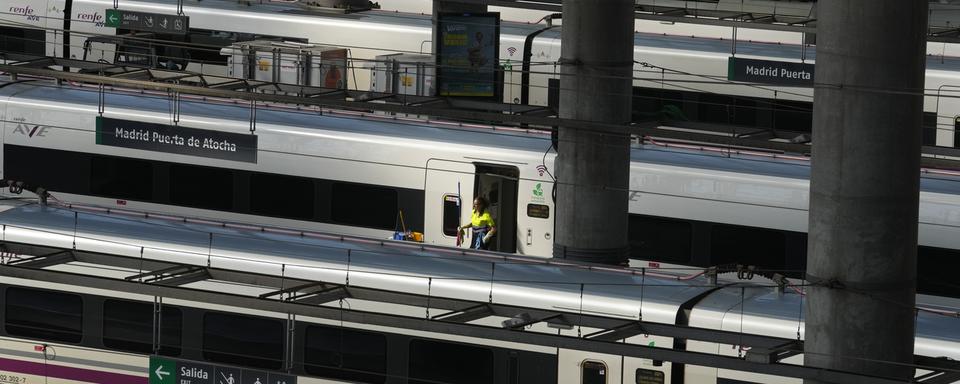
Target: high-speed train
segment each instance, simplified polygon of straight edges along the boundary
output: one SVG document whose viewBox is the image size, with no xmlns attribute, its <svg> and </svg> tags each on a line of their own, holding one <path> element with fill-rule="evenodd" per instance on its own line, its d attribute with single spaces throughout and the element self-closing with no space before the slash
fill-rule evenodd
<svg viewBox="0 0 960 384">
<path fill-rule="evenodd" d="M 68 209 L 7 200 L 0 203 L 0 240 L 4 247 L 1 283 L 0 372 L 8 382 L 102 382 L 147 383 L 147 375 L 161 374 L 147 361 L 150 354 L 225 367 L 228 372 L 243 372 L 243 382 L 256 374 L 269 377 L 297 375 L 297 383 L 353 382 L 391 383 L 800 383 L 797 379 L 684 364 L 479 337 L 447 331 L 405 329 L 400 323 L 360 322 L 277 311 L 190 300 L 192 293 L 159 299 L 139 292 L 86 285 L 80 276 L 125 280 L 156 268 L 158 262 L 211 269 L 211 279 L 183 281 L 181 287 L 192 292 L 212 291 L 254 297 L 272 291 L 269 285 L 218 279 L 217 273 L 253 271 L 263 283 L 279 276 L 292 280 L 289 284 L 320 282 L 449 299 L 560 312 L 575 320 L 578 314 L 727 331 L 742 335 L 760 335 L 790 341 L 804 338 L 802 295 L 793 290 L 777 291 L 761 281 L 712 284 L 702 277 L 682 278 L 668 274 L 646 274 L 618 268 L 591 268 L 573 263 L 550 263 L 527 257 L 451 253 L 449 248 L 408 246 L 401 242 L 369 240 L 208 224 L 171 217 L 142 217 L 126 213 Z M 960 359 L 960 320 L 954 307 L 919 300 L 915 355 L 942 359 Z M 445 315 L 445 309 L 390 302 L 347 296 L 314 305 L 417 319 Z M 618 341 L 650 348 L 670 348 L 724 356 L 740 356 L 753 345 L 674 339 L 663 335 L 641 334 Z M 556 329 L 540 322 L 523 331 L 578 337 L 598 330 L 574 324 Z M 16 271 L 41 268 L 56 273 L 56 279 L 26 279 Z M 501 328 L 503 318 L 495 316 L 475 319 L 470 324 Z M 57 265 L 29 257 L 74 254 Z M 791 364 L 802 363 L 802 354 L 784 360 Z M 308 283 L 290 292 L 310 289 Z"/>
<path fill-rule="evenodd" d="M 551 257 L 554 228 L 553 172 L 555 154 L 548 134 L 415 121 L 379 116 L 360 117 L 344 112 L 280 106 L 260 106 L 252 126 L 248 104 L 225 101 L 182 99 L 175 114 L 166 96 L 117 89 L 101 94 L 93 88 L 34 81 L 0 83 L 0 114 L 3 125 L 2 179 L 43 188 L 65 202 L 211 218 L 226 221 L 388 238 L 398 231 L 420 231 L 426 244 L 455 246 L 457 226 L 470 216 L 470 202 L 477 196 L 487 197 L 498 228 L 493 250 L 543 257 Z M 633 147 L 628 197 L 631 258 L 645 266 L 685 265 L 698 267 L 748 265 L 800 278 L 806 261 L 809 162 L 804 158 L 678 147 L 647 141 Z M 960 259 L 960 177 L 949 171 L 923 170 L 919 212 L 919 292 L 954 297 L 958 292 L 952 272 Z"/>
<path fill-rule="evenodd" d="M 663 25 L 663 34 L 646 32 L 635 34 L 634 106 L 638 118 L 662 111 L 668 106 L 681 111 L 683 120 L 733 125 L 742 128 L 805 133 L 811 131 L 812 89 L 808 87 L 762 85 L 727 81 L 730 56 L 778 62 L 815 62 L 814 47 L 779 37 L 776 43 L 732 40 L 694 32 L 684 35 Z M 290 2 L 245 2 L 214 0 L 185 0 L 182 12 L 190 18 L 188 35 L 137 35 L 156 40 L 157 55 L 188 59 L 187 68 L 198 72 L 225 75 L 227 59 L 219 50 L 237 41 L 272 39 L 349 48 L 353 63 L 347 80 L 360 90 L 371 85 L 369 63 L 376 55 L 395 52 L 429 53 L 432 27 L 429 15 L 379 11 L 333 14 L 309 10 Z M 108 0 L 8 0 L 0 11 L 0 30 L 8 37 L 0 42 L 7 51 L 111 62 L 124 59 L 113 44 L 86 44 L 88 37 L 130 32 L 105 26 L 105 13 L 115 3 Z M 560 30 L 540 24 L 502 22 L 499 55 L 503 70 L 503 102 L 557 107 L 556 90 L 560 89 Z M 955 134 L 960 107 L 958 95 L 960 44 L 928 43 L 924 135 L 924 144 L 956 147 L 960 136 Z M 122 0 L 119 9 L 172 15 L 177 13 L 177 0 L 139 1 Z M 184 54 L 180 47 L 166 53 L 162 44 L 166 41 L 171 44 L 189 43 Z M 65 41 L 64 30 L 69 30 L 69 41 Z M 523 74 L 526 69 L 531 73 L 525 80 Z M 524 69 L 525 56 L 530 65 Z"/>
</svg>

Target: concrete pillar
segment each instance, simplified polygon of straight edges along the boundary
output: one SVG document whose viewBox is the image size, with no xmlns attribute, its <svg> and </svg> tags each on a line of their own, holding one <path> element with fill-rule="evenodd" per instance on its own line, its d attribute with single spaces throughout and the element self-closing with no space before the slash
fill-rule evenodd
<svg viewBox="0 0 960 384">
<path fill-rule="evenodd" d="M 629 135 L 618 133 L 560 127 L 557 162 L 557 197 L 554 257 L 613 264 L 625 264 L 629 252 L 627 228 L 629 165 Z M 631 120 L 634 7 L 633 0 L 563 0 L 563 15 L 559 114 L 562 118 L 624 124 Z"/>
<path fill-rule="evenodd" d="M 461 12 L 470 13 L 487 12 L 487 6 L 482 4 L 460 2 L 448 0 L 433 0 L 432 15 L 432 22 L 433 26 L 432 33 L 432 53 L 436 53 L 438 50 L 438 35 L 437 26 L 438 14 L 442 12 Z"/>
<path fill-rule="evenodd" d="M 879 0 L 833 0 L 818 2 L 818 30 L 815 81 L 812 175 L 811 179 L 807 275 L 810 282 L 805 308 L 806 328 L 805 361 L 808 365 L 904 379 L 913 378 L 913 369 L 891 363 L 912 363 L 915 322 L 913 310 L 915 303 L 919 165 L 924 80 L 927 1 Z M 810 379 L 804 383 L 820 383 Z"/>
</svg>

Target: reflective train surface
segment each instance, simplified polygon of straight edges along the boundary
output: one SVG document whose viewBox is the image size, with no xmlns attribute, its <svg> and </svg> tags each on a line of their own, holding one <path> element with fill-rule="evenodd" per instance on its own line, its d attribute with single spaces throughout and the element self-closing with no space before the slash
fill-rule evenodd
<svg viewBox="0 0 960 384">
<path fill-rule="evenodd" d="M 728 37 L 688 26 L 654 24 L 656 28 L 644 27 L 635 36 L 634 107 L 637 119 L 671 109 L 679 111 L 682 120 L 731 125 L 744 128 L 784 131 L 799 134 L 811 132 L 812 84 L 806 87 L 763 85 L 727 81 L 730 57 L 780 62 L 815 62 L 815 47 L 801 44 L 800 34 L 772 38 L 773 42 L 761 42 L 747 36 L 733 45 Z M 245 2 L 214 0 L 186 0 L 182 10 L 190 19 L 187 35 L 156 35 L 139 32 L 134 36 L 154 43 L 155 54 L 185 65 L 187 69 L 203 73 L 224 75 L 227 71 L 227 58 L 220 49 L 238 41 L 270 39 L 350 48 L 352 67 L 347 77 L 350 84 L 365 91 L 370 84 L 370 62 L 376 55 L 395 52 L 430 53 L 431 27 L 430 15 L 385 11 L 333 14 L 307 9 L 288 2 Z M 109 0 L 5 0 L 0 11 L 0 30 L 7 37 L 0 42 L 4 51 L 137 65 L 143 53 L 125 54 L 112 44 L 87 44 L 89 36 L 129 35 L 130 31 L 106 26 L 105 11 L 114 7 Z M 544 25 L 503 21 L 498 55 L 503 72 L 503 102 L 557 107 L 557 91 L 560 86 L 560 29 Z M 924 144 L 957 147 L 960 136 L 955 134 L 960 108 L 960 80 L 957 75 L 960 70 L 960 44 L 933 42 L 928 44 L 924 130 Z M 178 2 L 170 0 L 142 1 L 119 1 L 120 10 L 176 15 Z M 524 79 L 524 61 L 529 63 L 530 78 Z M 188 44 L 184 47 L 165 47 L 169 44 Z M 65 30 L 71 31 L 65 42 Z M 741 28 L 745 37 L 750 32 Z"/>
<path fill-rule="evenodd" d="M 251 126 L 249 105 L 229 100 L 192 100 L 184 96 L 177 115 L 171 112 L 166 95 L 117 90 L 106 92 L 101 116 L 96 89 L 37 81 L 0 83 L 0 114 L 3 125 L 2 178 L 45 189 L 64 202 L 209 218 L 225 221 L 386 238 L 398 231 L 420 231 L 426 244 L 454 246 L 457 225 L 470 216 L 470 202 L 477 196 L 487 197 L 499 229 L 492 250 L 542 257 L 551 257 L 555 210 L 553 195 L 554 157 L 549 135 L 518 130 L 415 121 L 405 119 L 276 105 L 259 107 L 255 126 Z M 805 268 L 809 163 L 806 159 L 759 153 L 742 153 L 649 141 L 633 145 L 629 198 L 629 227 L 632 264 L 647 267 L 678 265 L 698 267 L 748 265 L 800 279 Z M 960 258 L 960 177 L 954 172 L 922 169 L 919 220 L 919 293 L 959 297 L 952 274 Z"/>
<path fill-rule="evenodd" d="M 803 339 L 803 297 L 794 290 L 777 291 L 761 281 L 711 283 L 702 277 L 680 277 L 668 274 L 641 274 L 627 269 L 593 268 L 573 263 L 550 263 L 517 255 L 508 259 L 490 253 L 462 254 L 446 247 L 411 247 L 403 243 L 207 224 L 168 216 L 147 218 L 127 213 L 68 209 L 6 199 L 0 205 L 0 228 L 4 250 L 0 281 L 0 374 L 9 382 L 101 382 L 146 383 L 154 368 L 147 369 L 149 354 L 251 371 L 300 383 L 350 382 L 389 383 L 800 383 L 795 379 L 646 359 L 443 333 L 304 316 L 168 297 L 160 299 L 143 293 L 85 286 L 76 276 L 124 279 L 139 275 L 155 261 L 223 271 L 253 271 L 264 278 L 279 277 L 469 301 L 556 311 L 575 317 L 578 313 L 610 318 L 672 324 L 793 340 Z M 960 322 L 955 308 L 921 298 L 917 315 L 916 355 L 937 358 L 960 358 Z M 671 348 L 725 356 L 741 356 L 748 347 L 641 334 L 622 341 L 654 348 Z M 314 305 L 423 319 L 425 308 L 346 297 Z M 257 296 L 266 292 L 258 286 L 214 278 L 181 282 L 183 289 Z M 575 336 L 596 330 L 577 326 L 555 329 L 538 322 L 524 331 Z M 14 278 L 30 264 L 61 276 L 53 280 Z M 38 266 L 30 256 L 68 254 L 76 257 Z M 472 324 L 499 327 L 502 317 L 476 319 Z M 106 255 L 125 260 L 104 268 L 98 261 Z M 802 362 L 802 354 L 786 359 L 789 364 Z M 444 312 L 426 307 L 428 317 Z"/>
</svg>

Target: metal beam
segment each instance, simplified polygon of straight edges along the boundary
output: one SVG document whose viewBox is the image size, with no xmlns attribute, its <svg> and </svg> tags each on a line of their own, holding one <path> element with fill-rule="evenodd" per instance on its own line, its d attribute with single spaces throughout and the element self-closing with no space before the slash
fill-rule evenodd
<svg viewBox="0 0 960 384">
<path fill-rule="evenodd" d="M 11 261 L 7 264 L 15 265 L 27 268 L 42 268 L 50 266 L 72 262 L 76 260 L 75 256 L 71 250 L 60 250 L 52 253 L 39 256 L 29 257 Z"/>
</svg>

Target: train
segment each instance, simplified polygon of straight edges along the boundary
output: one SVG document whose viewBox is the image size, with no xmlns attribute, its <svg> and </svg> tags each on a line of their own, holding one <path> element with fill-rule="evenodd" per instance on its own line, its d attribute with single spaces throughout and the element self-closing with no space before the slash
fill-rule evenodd
<svg viewBox="0 0 960 384">
<path fill-rule="evenodd" d="M 726 331 L 734 336 L 729 344 L 635 332 L 616 343 L 741 358 L 753 346 L 750 335 L 797 341 L 804 338 L 802 289 L 777 289 L 767 280 L 740 281 L 722 276 L 712 283 L 705 277 L 596 266 L 477 251 L 473 252 L 393 241 L 218 223 L 169 215 L 144 215 L 129 211 L 55 204 L 45 205 L 4 192 L 6 200 L 0 201 L 0 228 L 4 250 L 0 271 L 0 322 L 0 373 L 7 382 L 105 382 L 148 383 L 170 371 L 170 365 L 154 365 L 157 358 L 176 360 L 184 370 L 179 377 L 200 379 L 220 372 L 236 372 L 236 379 L 297 383 L 359 382 L 374 383 L 800 383 L 798 379 L 639 357 L 600 353 L 510 339 L 485 338 L 441 329 L 408 329 L 409 321 L 350 321 L 385 313 L 420 323 L 468 312 L 468 308 L 444 310 L 443 299 L 465 300 L 464 304 L 505 305 L 564 314 L 571 324 L 553 328 L 546 319 L 511 333 L 558 335 L 577 339 L 598 331 L 575 319 L 585 316 Z M 915 354 L 938 361 L 960 358 L 960 319 L 955 301 L 918 299 Z M 434 299 L 414 304 L 358 295 L 332 296 L 305 302 L 288 313 L 271 307 L 231 305 L 228 299 L 204 301 L 203 291 L 272 302 L 281 278 L 288 279 L 290 302 L 319 288 L 320 297 L 338 287 L 394 292 Z M 511 320 L 492 315 L 466 318 L 475 327 L 506 328 Z M 206 278 L 181 280 L 170 264 L 209 271 Z M 313 317 L 297 312 L 313 305 L 331 309 L 328 317 Z M 166 297 L 139 288 L 163 285 L 182 288 Z M 360 318 L 337 315 L 339 309 L 358 311 Z M 802 364 L 802 353 L 783 360 L 788 364 Z M 99 283 L 107 280 L 129 282 L 115 288 Z M 41 279 L 22 273 L 29 270 L 48 272 Z M 217 382 L 230 383 L 225 373 Z M 246 271 L 253 277 L 235 278 Z"/>
<path fill-rule="evenodd" d="M 444 122 L 417 121 L 403 117 L 281 105 L 258 106 L 254 122 L 248 102 L 183 96 L 174 109 L 167 94 L 23 80 L 0 83 L 0 114 L 3 125 L 2 179 L 43 188 L 60 200 L 73 203 L 209 218 L 224 221 L 387 238 L 399 232 L 419 232 L 425 245 L 456 246 L 458 226 L 470 218 L 470 202 L 477 196 L 487 197 L 499 234 L 493 238 L 492 251 L 551 258 L 556 204 L 553 197 L 555 152 L 548 132 Z M 746 266 L 801 279 L 806 263 L 809 161 L 804 157 L 636 139 L 631 150 L 629 198 L 629 230 L 632 265 L 643 267 L 693 266 L 697 268 Z M 951 272 L 960 259 L 960 173 L 925 168 L 918 171 L 921 181 L 918 248 L 919 293 L 955 297 L 958 293 Z"/>
<path fill-rule="evenodd" d="M 688 26 L 656 24 L 635 34 L 634 63 L 634 118 L 640 120 L 672 110 L 675 120 L 720 125 L 735 133 L 771 131 L 786 139 L 802 139 L 812 125 L 812 82 L 800 84 L 768 84 L 728 80 L 732 59 L 754 59 L 770 65 L 815 64 L 815 45 L 805 44 L 801 34 L 792 33 L 767 40 L 749 36 L 749 28 L 740 28 L 743 39 L 733 39 L 717 33 Z M 345 14 L 316 11 L 290 2 L 244 2 L 213 0 L 185 0 L 180 9 L 174 0 L 140 1 L 118 1 L 120 10 L 176 15 L 180 11 L 189 18 L 189 29 L 185 35 L 138 33 L 130 41 L 144 40 L 150 47 L 138 47 L 196 73 L 227 75 L 229 55 L 221 55 L 221 49 L 245 40 L 271 40 L 349 48 L 350 68 L 346 77 L 352 88 L 366 90 L 372 85 L 374 65 L 370 60 L 387 53 L 431 53 L 432 25 L 429 15 L 377 10 Z M 106 11 L 114 8 L 114 2 L 103 0 L 9 0 L 0 11 L 0 29 L 4 34 L 4 52 L 63 57 L 123 65 L 140 65 L 145 51 L 128 52 L 121 46 L 97 38 L 121 35 L 129 37 L 132 31 L 109 27 L 105 20 Z M 499 60 L 503 78 L 498 93 L 502 102 L 559 108 L 560 25 L 503 21 L 500 25 Z M 925 145 L 957 147 L 958 85 L 957 76 L 960 45 L 947 42 L 929 42 L 923 128 Z M 761 35 L 772 36 L 767 30 Z"/>
</svg>

